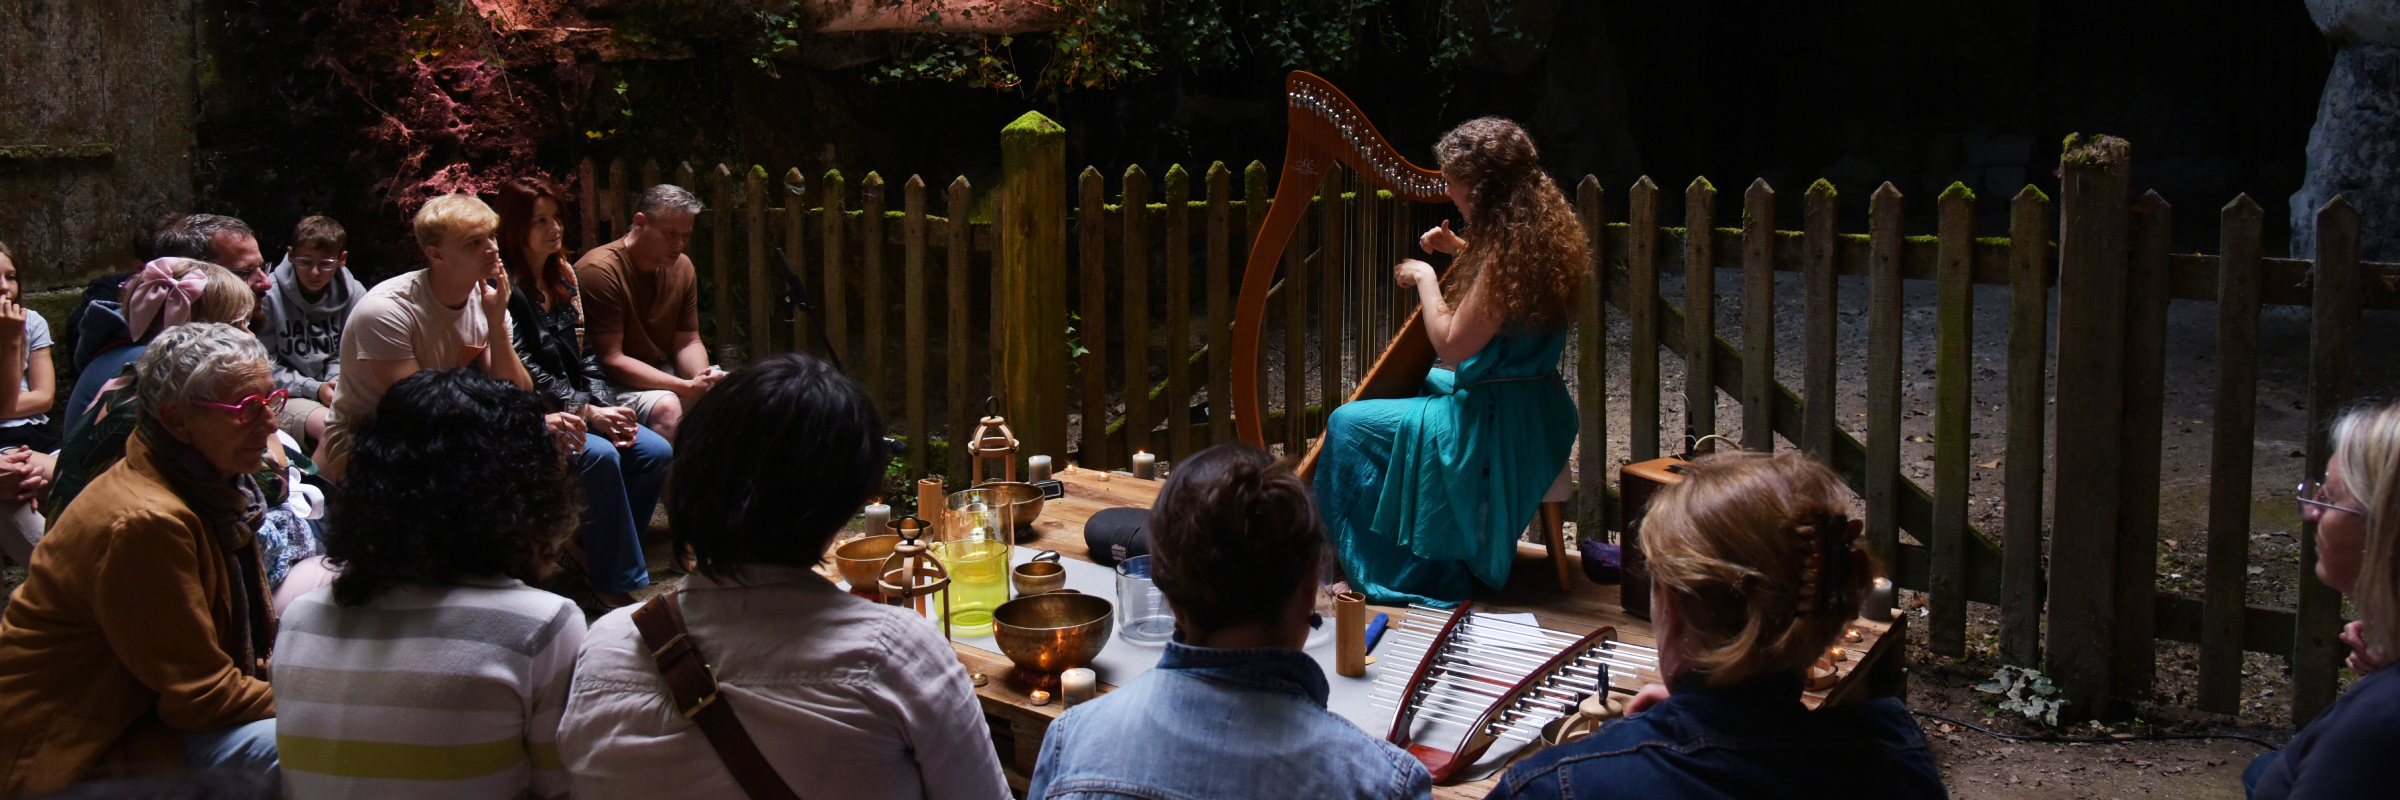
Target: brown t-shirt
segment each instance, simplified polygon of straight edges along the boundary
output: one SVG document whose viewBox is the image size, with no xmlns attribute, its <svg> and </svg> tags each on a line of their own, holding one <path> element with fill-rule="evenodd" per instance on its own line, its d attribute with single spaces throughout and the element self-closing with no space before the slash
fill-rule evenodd
<svg viewBox="0 0 2400 800">
<path fill-rule="evenodd" d="M 687 256 L 679 255 L 671 267 L 654 272 L 639 269 L 626 251 L 625 241 L 621 238 L 587 252 L 575 264 L 585 315 L 587 337 L 622 334 L 622 353 L 645 363 L 656 365 L 666 362 L 675 347 L 675 334 L 699 331 L 695 267 Z"/>
</svg>

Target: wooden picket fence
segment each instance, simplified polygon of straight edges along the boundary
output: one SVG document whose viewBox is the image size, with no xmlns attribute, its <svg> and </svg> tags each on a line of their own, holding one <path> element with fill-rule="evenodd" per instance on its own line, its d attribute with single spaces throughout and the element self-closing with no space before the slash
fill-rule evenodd
<svg viewBox="0 0 2400 800">
<path fill-rule="evenodd" d="M 2357 210 L 2339 197 L 2318 211 L 2320 245 L 2313 261 L 2262 257 L 2262 209 L 2245 195 L 2224 206 L 2219 255 L 2170 253 L 2170 206 L 2154 192 L 2131 197 L 2124 143 L 2108 138 L 2067 152 L 2057 202 L 2030 186 L 2010 200 L 2006 238 L 1977 238 L 1975 196 L 1959 185 L 1935 198 L 1936 236 L 1905 236 L 1906 198 L 1888 182 L 1872 192 L 1865 234 L 1842 232 L 1834 187 L 1821 180 L 1804 190 L 1802 230 L 1773 230 L 1779 194 L 1761 179 L 1742 193 L 1741 227 L 1718 227 L 1716 190 L 1703 178 L 1687 188 L 1683 226 L 1662 219 L 1662 190 L 1645 176 L 1627 193 L 1628 220 L 1608 221 L 1598 180 L 1586 176 L 1574 190 L 1596 262 L 1576 331 L 1581 442 L 1607 442 L 1607 314 L 1628 316 L 1631 459 L 1661 455 L 1661 392 L 1681 390 L 1688 436 L 1715 432 L 1719 392 L 1739 407 L 1745 448 L 1771 448 L 1777 435 L 1838 470 L 1865 500 L 1869 545 L 1904 587 L 1929 592 L 1928 638 L 1935 653 L 1963 654 L 1969 600 L 1998 607 L 2002 658 L 2052 673 L 2081 717 L 2150 692 L 2159 639 L 2200 645 L 2200 706 L 2237 713 L 2244 650 L 2290 658 L 2294 720 L 2305 722 L 2330 702 L 2337 688 L 2339 597 L 2313 578 L 2313 527 L 2303 529 L 2298 607 L 2276 608 L 2246 602 L 2260 308 L 2265 304 L 2311 308 L 2308 474 L 2323 475 L 2326 422 L 2354 398 L 2354 333 L 2363 308 L 2400 309 L 2391 266 L 2359 261 Z M 1266 167 L 1254 161 L 1236 175 L 1220 161 L 1197 176 L 1171 167 L 1156 197 L 1143 169 L 1125 170 L 1112 204 L 1106 175 L 1087 167 L 1068 194 L 1061 132 L 1053 123 L 1039 135 L 1004 137 L 1004 176 L 982 205 L 963 176 L 942 190 L 944 217 L 929 214 L 925 182 L 912 176 L 893 211 L 881 176 L 868 172 L 853 195 L 844 177 L 716 166 L 704 181 L 686 164 L 670 178 L 710 199 L 691 252 L 702 273 L 708 341 L 752 354 L 819 348 L 804 317 L 783 319 L 773 247 L 783 247 L 816 295 L 831 347 L 883 402 L 904 408 L 912 474 L 964 475 L 964 455 L 935 441 L 965 434 L 996 396 L 1031 453 L 1120 469 L 1134 448 L 1172 460 L 1234 436 L 1220 416 L 1230 383 L 1230 323 L 1239 270 L 1269 198 Z M 2216 302 L 2219 322 L 2206 577 L 2201 597 L 2156 591 L 2166 311 L 2170 298 Z M 1308 259 L 1289 253 L 1282 281 L 1284 381 L 1265 381 L 1268 440 L 1297 448 L 1347 390 L 1335 376 L 1361 343 L 1322 335 L 1312 362 L 1305 326 L 1325 327 L 1330 304 L 1311 323 L 1308 287 L 1336 279 L 1301 264 L 1339 261 L 1345 236 L 1320 236 Z M 2009 287 L 2003 528 L 1986 533 L 1968 525 L 1974 285 Z M 1914 279 L 1937 286 L 1933 487 L 1920 486 L 1901 472 L 1903 283 Z M 1867 278 L 1866 421 L 1864 442 L 1835 422 L 1836 377 L 1838 276 Z M 661 180 L 654 164 L 633 184 L 622 161 L 600 169 L 581 165 L 583 245 L 605 242 L 629 222 L 634 193 Z M 1801 390 L 1774 379 L 1776 271 L 1804 276 Z M 1605 447 L 1580 459 L 1575 517 L 1584 532 L 1608 530 L 1613 509 Z M 1716 270 L 1740 269 L 1743 316 L 1738 343 L 1715 335 Z M 1661 386 L 1661 348 L 1685 360 L 1685 386 Z M 1685 275 L 1684 308 L 1661 297 L 1661 273 Z M 1316 203 L 1391 202 L 1329 190 Z M 2044 480 L 2056 480 L 2056 508 L 2044 509 Z M 2045 475 L 2045 448 L 2055 442 L 2056 475 Z M 2054 310 L 2059 328 L 2055 353 L 2046 334 Z M 1083 348 L 1068 376 L 1069 341 Z M 2055 417 L 2045 382 L 2056 376 Z"/>
</svg>

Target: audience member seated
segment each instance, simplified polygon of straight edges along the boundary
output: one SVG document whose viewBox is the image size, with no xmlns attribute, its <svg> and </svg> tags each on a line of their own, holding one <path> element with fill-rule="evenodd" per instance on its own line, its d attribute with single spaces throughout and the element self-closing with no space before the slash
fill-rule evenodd
<svg viewBox="0 0 2400 800">
<path fill-rule="evenodd" d="M 242 219 L 212 214 L 194 214 L 185 217 L 167 229 L 160 237 L 160 256 L 175 256 L 205 260 L 222 266 L 243 280 L 257 298 L 262 298 L 272 287 L 271 279 L 253 231 Z"/>
<path fill-rule="evenodd" d="M 1155 669 L 1065 714 L 1050 726 L 1025 798 L 1134 797 L 1245 798 L 1253 797 L 1428 798 L 1430 774 L 1415 758 L 1327 710 L 1328 682 L 1317 662 L 1304 652 L 1327 541 L 1307 484 L 1262 450 L 1228 443 L 1204 450 L 1181 462 L 1161 490 L 1148 522 L 1153 578 L 1175 614 L 1177 632 Z"/>
<path fill-rule="evenodd" d="M 736 371 L 692 408 L 677 448 L 668 507 L 675 544 L 697 564 L 673 599 L 722 692 L 714 702 L 728 705 L 773 772 L 799 796 L 856 800 L 936 798 L 1004 799 L 1010 795 L 967 671 L 931 623 L 915 613 L 852 596 L 813 570 L 838 532 L 878 488 L 889 457 L 873 402 L 860 385 L 810 357 L 783 354 Z M 561 755 L 580 800 L 745 796 L 708 739 L 675 704 L 628 608 L 596 621 L 580 655 L 560 736 Z"/>
<path fill-rule="evenodd" d="M 2400 403 L 2351 411 L 2335 423 L 2330 436 L 2334 449 L 2322 484 L 2303 484 L 2298 498 L 2303 518 L 2315 522 L 2316 578 L 2353 600 L 2360 619 L 2348 624 L 2339 637 L 2353 649 L 2348 666 L 2362 677 L 2288 742 L 2284 749 L 2259 756 L 2242 776 L 2251 799 L 2382 797 L 2393 793 L 2390 756 L 2400 750 L 2400 678 L 2388 664 L 2393 653 L 2400 653 Z"/>
<path fill-rule="evenodd" d="M 324 542 L 339 577 L 295 601 L 284 613 L 276 640 L 277 736 L 287 796 L 295 799 L 364 797 L 563 798 L 569 781 L 557 758 L 556 736 L 571 673 L 587 624 L 573 601 L 526 585 L 543 577 L 577 517 L 569 475 L 545 433 L 544 411 L 536 397 L 475 371 L 419 371 L 389 388 L 372 419 L 355 431 L 351 465 Z"/>
<path fill-rule="evenodd" d="M 1651 572 L 1654 629 L 1665 686 L 1651 685 L 1625 704 L 1630 716 L 1608 723 L 1585 739 L 1538 752 L 1509 769 L 1491 798 L 1939 798 L 1947 797 L 1924 734 L 1898 700 L 1887 698 L 1809 710 L 1800 701 L 1807 671 L 1833 644 L 1857 610 L 1879 567 L 1855 542 L 1861 522 L 1849 519 L 1841 481 L 1826 468 L 1797 454 L 1726 454 L 1700 463 L 1650 501 L 1640 541 Z M 1806 592 L 1808 555 L 1824 562 L 1819 592 Z"/>
<path fill-rule="evenodd" d="M 275 394 L 264 349 L 239 327 L 211 323 L 180 326 L 157 338 L 135 366 L 143 392 L 138 427 L 124 459 L 100 476 L 36 549 L 26 580 L 0 618 L 0 738 L 0 795 L 19 796 L 56 789 L 85 778 L 163 769 L 229 766 L 266 775 L 276 768 L 273 696 L 264 675 L 273 635 L 262 557 L 254 533 L 263 494 L 251 476 L 274 433 Z"/>
<path fill-rule="evenodd" d="M 413 228 L 429 267 L 389 278 L 368 291 L 352 311 L 340 342 L 341 380 L 317 460 L 321 475 L 338 482 L 347 463 L 351 433 L 370 419 L 387 388 L 417 371 L 473 367 L 529 390 L 533 387 L 513 349 L 505 346 L 508 279 L 500 263 L 496 234 L 499 218 L 485 203 L 468 194 L 451 194 L 428 201 L 415 215 Z M 557 413 L 547 419 L 563 450 L 581 451 L 581 419 Z"/>
<path fill-rule="evenodd" d="M 606 603 L 620 606 L 630 602 L 629 588 L 643 585 L 648 570 L 640 546 L 656 508 L 673 449 L 661 435 L 642 426 L 632 408 L 619 405 L 596 363 L 579 345 L 575 276 L 563 254 L 560 193 L 546 181 L 520 178 L 501 184 L 496 195 L 502 256 L 512 283 L 509 311 L 511 340 L 536 389 L 552 411 L 579 415 L 586 428 L 583 452 L 578 461 L 586 506 L 583 528 L 576 540 L 591 581 Z"/>
<path fill-rule="evenodd" d="M 346 231 L 329 216 L 310 216 L 299 221 L 283 261 L 272 272 L 273 289 L 263 296 L 262 324 L 254 330 L 273 357 L 276 386 L 292 394 L 278 428 L 307 448 L 323 439 L 327 415 L 340 377 L 339 349 L 343 328 L 354 305 L 367 289 L 347 270 Z"/>
<path fill-rule="evenodd" d="M 684 251 L 701 204 L 688 190 L 668 183 L 651 187 L 640 196 L 632 223 L 624 237 L 587 251 L 574 266 L 581 285 L 589 344 L 614 392 L 637 413 L 641 422 L 671 441 L 676 438 L 680 417 L 724 375 L 712 365 L 699 333 L 696 271 Z"/>
<path fill-rule="evenodd" d="M 159 257 L 157 250 L 165 233 L 183 218 L 182 214 L 170 213 L 155 218 L 128 237 L 128 244 L 133 256 L 129 270 L 100 276 L 88 283 L 83 292 L 83 301 L 53 333 L 59 347 L 71 354 L 74 373 L 80 374 L 94 355 L 103 350 L 126 341 L 122 316 L 117 310 L 117 301 L 124 283 L 138 273 L 142 266 Z M 84 330 L 84 321 L 100 306 L 106 307 L 98 324 L 103 338 L 89 341 L 79 334 Z M 60 409 L 63 417 L 70 418 L 78 410 L 71 405 Z"/>
<path fill-rule="evenodd" d="M 20 306 L 20 285 L 12 251 L 0 241 L 0 374 L 23 374 L 23 380 L 12 386 L 0 381 L 0 408 L 13 408 L 29 415 L 0 420 L 0 480 L 0 509 L 0 554 L 21 565 L 29 563 L 32 549 L 42 536 L 44 523 L 31 504 L 46 483 L 46 475 L 34 476 L 29 465 L 34 454 L 56 451 L 56 438 L 48 433 L 46 412 L 54 392 L 55 381 L 48 351 L 52 344 L 47 323 L 37 311 Z"/>
</svg>

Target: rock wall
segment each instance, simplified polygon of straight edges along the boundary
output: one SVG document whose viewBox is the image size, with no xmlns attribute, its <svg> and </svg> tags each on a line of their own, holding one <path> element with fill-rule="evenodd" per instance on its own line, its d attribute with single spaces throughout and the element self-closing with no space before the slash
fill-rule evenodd
<svg viewBox="0 0 2400 800">
<path fill-rule="evenodd" d="M 8 243 L 28 288 L 67 286 L 108 271 L 126 269 L 132 257 L 131 235 L 147 220 L 190 204 L 194 123 L 194 22 L 191 0 L 12 0 L 0 31 L 0 196 L 0 240 Z"/>
<path fill-rule="evenodd" d="M 2307 146 L 2307 174 L 2302 188 L 2291 197 L 2292 257 L 2311 258 L 2315 247 L 2315 210 L 2337 195 L 2347 197 L 2361 212 L 2361 257 L 2375 261 L 2400 261 L 2400 4 L 2367 0 L 2308 0 L 2307 7 L 2318 26 L 2338 48 Z"/>
</svg>

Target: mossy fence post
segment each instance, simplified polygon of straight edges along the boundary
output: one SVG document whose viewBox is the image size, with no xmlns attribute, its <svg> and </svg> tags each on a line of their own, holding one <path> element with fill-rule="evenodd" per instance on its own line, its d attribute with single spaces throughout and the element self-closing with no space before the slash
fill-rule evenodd
<svg viewBox="0 0 2400 800">
<path fill-rule="evenodd" d="M 2114 667 L 2116 556 L 2120 496 L 2126 277 L 2129 264 L 2129 146 L 2121 139 L 2100 136 L 2087 144 L 2070 138 L 2062 162 L 2057 356 L 2055 508 L 2050 558 L 2047 670 L 2068 702 L 2067 714 L 2078 721 L 2107 714 Z"/>
<path fill-rule="evenodd" d="M 1000 352 L 999 391 L 1025 454 L 1066 455 L 1066 403 L 1066 201 L 1068 190 L 1063 127 L 1037 112 L 1028 112 L 1002 129 L 1002 176 L 998 194 L 1000 232 L 996 274 L 1001 336 L 993 345 Z"/>
</svg>

